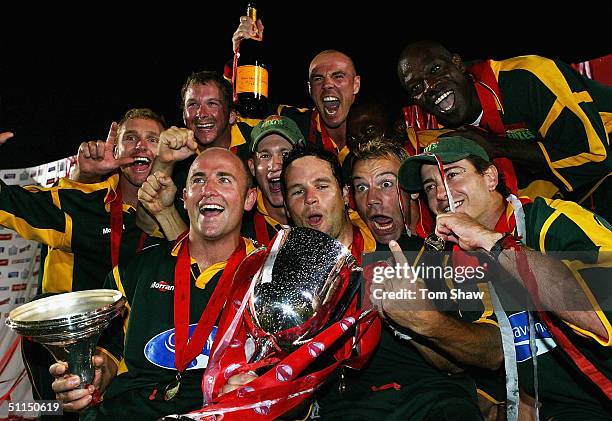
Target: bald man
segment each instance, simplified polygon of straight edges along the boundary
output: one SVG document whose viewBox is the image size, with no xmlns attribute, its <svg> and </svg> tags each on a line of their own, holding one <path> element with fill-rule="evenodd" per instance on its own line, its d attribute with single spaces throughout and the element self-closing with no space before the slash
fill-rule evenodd
<svg viewBox="0 0 612 421">
<path fill-rule="evenodd" d="M 314 109 L 299 108 L 285 105 L 276 105 L 270 106 L 269 114 L 276 114 L 289 117 L 297 123 L 307 140 L 335 154 L 342 164 L 348 152 L 346 145 L 346 121 L 348 113 L 360 88 L 361 82 L 353 61 L 347 54 L 336 50 L 324 50 L 316 55 L 310 62 L 308 73 L 308 84 L 309 94 L 314 104 Z M 233 46 L 235 52 L 242 40 L 259 36 L 263 36 L 263 26 L 259 20 L 256 26 L 250 17 L 242 16 L 239 25 L 232 38 Z M 248 123 L 244 120 L 242 124 Z"/>
</svg>

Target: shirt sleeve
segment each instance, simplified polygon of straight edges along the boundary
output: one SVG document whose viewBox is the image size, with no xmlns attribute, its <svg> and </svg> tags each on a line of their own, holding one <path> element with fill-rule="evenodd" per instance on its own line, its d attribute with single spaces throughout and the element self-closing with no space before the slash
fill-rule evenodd
<svg viewBox="0 0 612 421">
<path fill-rule="evenodd" d="M 57 188 L 39 188 L 34 186 L 24 187 L 8 185 L 0 180 L 0 224 L 14 230 L 25 239 L 38 241 L 49 246 L 70 252 L 73 226 L 72 218 L 60 208 Z"/>
<path fill-rule="evenodd" d="M 580 75 L 564 63 L 539 57 L 531 57 L 517 61 L 510 65 L 509 71 L 500 72 L 500 86 L 504 85 L 507 94 L 503 99 L 505 104 L 507 96 L 512 108 L 509 112 L 523 114 L 518 119 L 527 122 L 531 129 L 538 132 L 538 144 L 554 177 L 559 180 L 559 185 L 569 192 L 590 186 L 607 175 L 612 171 L 612 161 L 609 157 L 608 133 L 611 127 L 606 127 L 612 107 L 611 89 Z"/>
<path fill-rule="evenodd" d="M 579 335 L 592 338 L 603 346 L 612 346 L 612 327 L 610 323 L 610 309 L 612 305 L 612 290 L 609 283 L 612 278 L 612 226 L 602 218 L 584 209 L 575 203 L 566 201 L 537 198 L 533 205 L 538 208 L 537 212 L 533 212 L 538 229 L 534 230 L 537 234 L 538 244 L 530 244 L 533 248 L 561 260 L 572 273 L 577 283 L 592 307 L 589 311 L 594 310 L 607 332 L 607 338 L 603 338 L 584 329 L 568 324 Z"/>
</svg>

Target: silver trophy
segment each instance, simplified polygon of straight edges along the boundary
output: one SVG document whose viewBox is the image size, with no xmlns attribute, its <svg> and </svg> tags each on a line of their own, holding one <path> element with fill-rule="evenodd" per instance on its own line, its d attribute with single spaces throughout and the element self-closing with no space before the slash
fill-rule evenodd
<svg viewBox="0 0 612 421">
<path fill-rule="evenodd" d="M 92 364 L 92 358 L 98 340 L 103 330 L 107 328 L 111 320 L 122 312 L 126 300 L 119 291 L 107 289 L 96 289 L 55 295 L 30 302 L 11 311 L 6 321 L 7 325 L 23 337 L 40 343 L 48 349 L 57 361 L 67 361 L 69 372 L 79 376 L 81 380 L 80 389 L 92 383 L 94 375 L 94 368 Z"/>
<path fill-rule="evenodd" d="M 285 353 L 292 351 L 309 340 L 326 327 L 337 320 L 346 310 L 359 285 L 359 276 L 354 273 L 361 270 L 348 248 L 335 239 L 322 232 L 307 228 L 295 227 L 280 231 L 255 282 L 254 289 L 247 306 L 247 312 L 257 334 L 257 349 L 250 361 L 257 361 L 275 351 Z"/>
</svg>

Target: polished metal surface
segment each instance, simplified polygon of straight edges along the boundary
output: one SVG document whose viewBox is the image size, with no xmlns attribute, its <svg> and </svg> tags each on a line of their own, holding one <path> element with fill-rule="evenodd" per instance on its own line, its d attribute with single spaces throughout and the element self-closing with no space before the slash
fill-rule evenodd
<svg viewBox="0 0 612 421">
<path fill-rule="evenodd" d="M 293 227 L 278 234 L 283 236 L 282 243 L 277 250 L 272 249 L 256 281 L 248 307 L 248 312 L 254 325 L 263 331 L 268 338 L 273 340 L 276 346 L 285 351 L 289 351 L 315 336 L 323 328 L 331 322 L 333 317 L 339 312 L 343 296 L 349 291 L 348 284 L 351 270 L 357 270 L 355 261 L 348 248 L 335 239 L 321 232 L 309 228 Z"/>
<path fill-rule="evenodd" d="M 52 353 L 56 360 L 68 362 L 70 373 L 79 375 L 82 379 L 81 388 L 92 382 L 94 373 L 91 360 L 98 339 L 103 330 L 107 328 L 112 318 L 120 314 L 124 306 L 126 300 L 119 291 L 107 289 L 98 289 L 60 294 L 51 296 L 30 302 L 11 311 L 6 321 L 8 326 L 27 339 L 41 343 Z"/>
</svg>

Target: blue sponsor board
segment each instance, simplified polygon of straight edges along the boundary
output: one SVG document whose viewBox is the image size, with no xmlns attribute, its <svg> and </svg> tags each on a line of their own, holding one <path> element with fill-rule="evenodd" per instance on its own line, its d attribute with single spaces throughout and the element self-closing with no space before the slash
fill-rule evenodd
<svg viewBox="0 0 612 421">
<path fill-rule="evenodd" d="M 175 370 L 175 332 L 174 328 L 165 331 L 157 335 L 148 341 L 144 349 L 144 356 L 154 365 L 171 370 Z M 212 330 L 201 352 L 188 366 L 186 370 L 197 369 L 201 369 L 206 368 L 209 356 L 215 337 L 217 331 L 217 327 L 213 326 Z M 194 333 L 197 324 L 191 324 L 189 327 L 189 338 Z"/>
<path fill-rule="evenodd" d="M 518 362 L 522 362 L 532 358 L 529 342 L 529 325 L 527 312 L 523 311 L 509 316 L 509 320 L 512 327 L 517 359 Z M 557 346 L 551 334 L 548 330 L 537 317 L 536 315 L 533 315 L 534 319 L 536 350 L 538 356 L 550 351 Z"/>
</svg>

